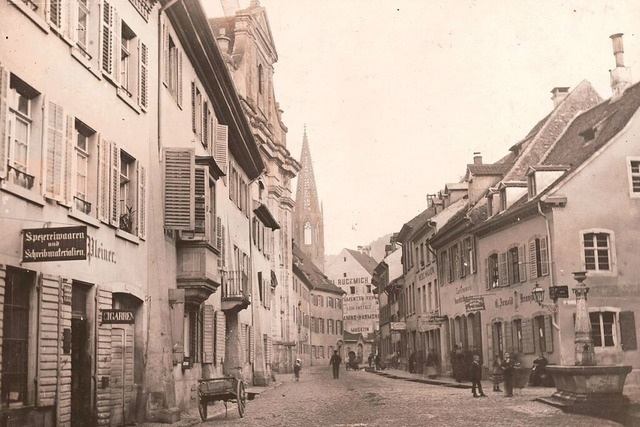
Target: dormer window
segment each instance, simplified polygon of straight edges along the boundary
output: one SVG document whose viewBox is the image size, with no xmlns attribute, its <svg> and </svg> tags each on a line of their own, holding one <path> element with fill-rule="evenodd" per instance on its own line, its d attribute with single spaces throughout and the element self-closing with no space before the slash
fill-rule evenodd
<svg viewBox="0 0 640 427">
<path fill-rule="evenodd" d="M 528 197 L 531 198 L 529 199 L 534 198 L 537 194 L 536 185 L 535 174 L 530 174 L 527 178 Z"/>
<path fill-rule="evenodd" d="M 586 130 L 580 133 L 580 136 L 582 136 L 585 144 L 595 139 L 596 133 L 596 128 L 594 127 Z"/>
<path fill-rule="evenodd" d="M 507 198 L 506 189 L 503 188 L 500 192 L 500 212 L 506 210 L 507 206 Z"/>
</svg>

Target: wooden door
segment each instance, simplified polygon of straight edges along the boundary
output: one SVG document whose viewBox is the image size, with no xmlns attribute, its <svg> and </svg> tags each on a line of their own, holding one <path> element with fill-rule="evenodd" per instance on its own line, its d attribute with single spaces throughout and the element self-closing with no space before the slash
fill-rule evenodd
<svg viewBox="0 0 640 427">
<path fill-rule="evenodd" d="M 111 335 L 111 347 L 112 351 L 110 385 L 112 400 L 111 425 L 116 426 L 120 426 L 132 421 L 133 414 L 132 407 L 134 392 L 134 345 L 133 328 L 129 326 L 121 325 L 123 327 L 113 327 Z"/>
</svg>

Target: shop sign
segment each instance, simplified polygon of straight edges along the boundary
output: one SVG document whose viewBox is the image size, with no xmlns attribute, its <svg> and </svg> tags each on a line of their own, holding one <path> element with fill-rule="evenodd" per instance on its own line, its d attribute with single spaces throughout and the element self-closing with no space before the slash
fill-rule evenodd
<svg viewBox="0 0 640 427">
<path fill-rule="evenodd" d="M 568 284 L 563 286 L 549 286 L 549 293 L 550 299 L 555 300 L 555 299 L 564 298 L 569 298 Z"/>
<path fill-rule="evenodd" d="M 76 226 L 72 227 L 45 228 L 33 229 L 22 229 L 23 243 L 23 251 L 22 262 L 36 262 L 59 261 L 86 260 L 87 238 L 87 226 Z"/>
<path fill-rule="evenodd" d="M 101 324 L 134 324 L 135 322 L 134 310 L 110 309 L 112 310 L 101 310 Z"/>
<path fill-rule="evenodd" d="M 467 312 L 472 312 L 476 311 L 485 310 L 485 304 L 483 296 L 470 296 L 464 298 L 465 308 Z"/>
<path fill-rule="evenodd" d="M 395 331 L 406 330 L 406 322 L 390 322 L 390 329 Z"/>
</svg>

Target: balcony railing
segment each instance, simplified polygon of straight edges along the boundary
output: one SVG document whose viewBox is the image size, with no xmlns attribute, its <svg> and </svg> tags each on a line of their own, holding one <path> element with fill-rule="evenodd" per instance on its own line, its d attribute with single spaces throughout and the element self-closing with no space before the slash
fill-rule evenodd
<svg viewBox="0 0 640 427">
<path fill-rule="evenodd" d="M 16 184 L 24 188 L 29 189 L 33 187 L 35 179 L 33 175 L 30 175 L 10 165 L 6 165 L 8 166 L 8 174 L 7 178 L 10 183 Z"/>
<path fill-rule="evenodd" d="M 222 298 L 240 298 L 249 299 L 249 285 L 247 273 L 241 271 L 227 271 L 223 280 L 223 289 Z"/>
</svg>

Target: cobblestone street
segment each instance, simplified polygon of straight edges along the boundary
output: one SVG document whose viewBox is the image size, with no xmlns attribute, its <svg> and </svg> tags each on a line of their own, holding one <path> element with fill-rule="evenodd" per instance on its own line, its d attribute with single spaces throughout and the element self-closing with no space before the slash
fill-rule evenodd
<svg viewBox="0 0 640 427">
<path fill-rule="evenodd" d="M 277 378 L 283 383 L 274 388 L 268 389 L 253 400 L 247 402 L 245 418 L 239 418 L 235 405 L 229 405 L 228 416 L 225 420 L 223 405 L 219 403 L 209 407 L 210 418 L 201 425 L 284 426 L 421 426 L 427 425 L 450 426 L 476 425 L 489 426 L 610 426 L 621 425 L 610 421 L 581 415 L 565 414 L 559 409 L 534 401 L 534 397 L 550 395 L 552 389 L 534 388 L 524 388 L 511 398 L 505 398 L 502 393 L 492 393 L 490 384 L 485 381 L 487 398 L 473 398 L 470 389 L 426 384 L 386 377 L 362 371 L 341 371 L 339 380 L 333 380 L 329 367 L 308 367 L 303 369 L 300 382 L 296 383 L 283 374 Z"/>
</svg>

